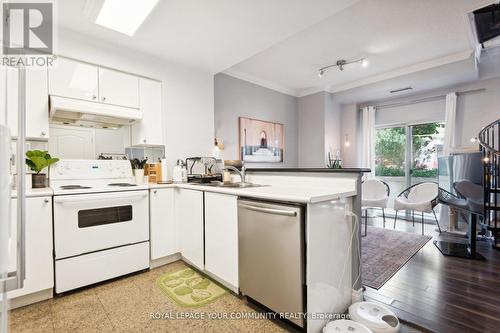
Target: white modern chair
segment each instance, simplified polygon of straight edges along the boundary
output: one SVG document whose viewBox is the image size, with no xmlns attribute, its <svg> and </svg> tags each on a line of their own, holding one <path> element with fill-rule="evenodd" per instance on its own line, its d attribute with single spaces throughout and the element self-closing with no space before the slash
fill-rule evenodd
<svg viewBox="0 0 500 333">
<path fill-rule="evenodd" d="M 422 234 L 424 234 L 424 213 L 433 213 L 440 233 L 442 232 L 439 223 L 433 208 L 439 203 L 438 199 L 439 189 L 438 184 L 433 182 L 423 182 L 411 186 L 402 192 L 395 198 L 394 205 L 394 210 L 396 211 L 393 228 L 395 229 L 398 212 L 400 210 L 411 210 L 413 218 L 413 227 L 415 223 L 414 215 L 415 211 L 421 212 L 422 220 Z"/>
<path fill-rule="evenodd" d="M 380 180 L 374 179 L 369 179 L 362 182 L 362 210 L 365 210 L 365 232 L 364 236 L 368 235 L 367 234 L 367 227 L 368 209 L 373 209 L 375 208 L 382 209 L 383 219 L 383 223 L 384 229 L 386 220 L 385 217 L 385 208 L 387 208 L 388 201 L 390 193 L 390 189 L 388 184 Z"/>
</svg>

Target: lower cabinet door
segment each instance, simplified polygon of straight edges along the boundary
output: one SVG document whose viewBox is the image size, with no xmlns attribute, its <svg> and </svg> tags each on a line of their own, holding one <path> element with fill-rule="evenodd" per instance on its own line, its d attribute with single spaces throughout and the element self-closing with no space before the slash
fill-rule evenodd
<svg viewBox="0 0 500 333">
<path fill-rule="evenodd" d="M 206 192 L 205 198 L 205 270 L 228 284 L 229 288 L 237 290 L 239 284 L 238 265 L 238 232 L 237 209 L 237 196 L 213 193 Z"/>
<path fill-rule="evenodd" d="M 180 249 L 183 258 L 199 269 L 204 270 L 204 245 L 203 236 L 204 232 L 203 227 L 203 192 L 194 190 L 180 189 L 178 193 L 177 208 L 178 217 L 178 222 L 180 229 Z"/>
<path fill-rule="evenodd" d="M 26 228 L 25 232 L 26 252 L 25 260 L 26 276 L 23 288 L 9 292 L 8 297 L 9 299 L 53 288 L 54 284 L 52 222 L 52 197 L 35 197 L 26 199 Z M 12 199 L 12 205 L 13 225 L 15 225 L 16 216 L 17 199 Z M 12 251 L 15 259 L 16 250 Z"/>
<path fill-rule="evenodd" d="M 151 259 L 154 260 L 177 253 L 177 233 L 175 219 L 174 202 L 175 188 L 165 188 L 163 189 L 154 189 L 150 190 L 150 217 L 151 223 L 150 227 L 151 253 Z"/>
</svg>

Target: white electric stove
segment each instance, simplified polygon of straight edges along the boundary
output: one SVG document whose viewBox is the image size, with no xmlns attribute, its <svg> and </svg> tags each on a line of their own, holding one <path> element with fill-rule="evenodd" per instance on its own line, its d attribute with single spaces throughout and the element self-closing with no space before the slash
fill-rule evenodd
<svg viewBox="0 0 500 333">
<path fill-rule="evenodd" d="M 60 293 L 92 284 L 126 274 L 149 268 L 149 209 L 148 186 L 134 184 L 130 162 L 126 160 L 61 160 L 50 168 L 50 184 L 55 196 L 53 202 L 54 210 L 55 286 L 56 293 Z"/>
<path fill-rule="evenodd" d="M 50 168 L 50 185 L 56 195 L 81 194 L 107 192 L 130 191 L 143 190 L 148 189 L 148 185 L 137 185 L 133 176 L 131 165 L 128 160 L 61 160 Z"/>
</svg>

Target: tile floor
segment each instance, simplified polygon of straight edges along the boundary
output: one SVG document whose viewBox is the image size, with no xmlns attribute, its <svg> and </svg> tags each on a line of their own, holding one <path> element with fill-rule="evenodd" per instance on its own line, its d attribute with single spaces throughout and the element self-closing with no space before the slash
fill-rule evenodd
<svg viewBox="0 0 500 333">
<path fill-rule="evenodd" d="M 180 269 L 187 266 L 183 262 L 179 261 L 147 272 L 133 275 L 71 293 L 49 300 L 14 310 L 10 314 L 10 332 L 260 332 L 282 332 L 291 331 L 288 326 L 268 320 L 245 319 L 241 320 L 219 319 L 220 320 L 200 319 L 150 320 L 151 313 L 182 313 L 190 315 L 201 315 L 210 313 L 245 312 L 256 312 L 255 307 L 247 305 L 245 300 L 239 298 L 232 294 L 228 294 L 220 298 L 213 303 L 197 309 L 183 308 L 175 304 L 155 286 L 155 281 L 160 275 Z M 415 333 L 420 331 L 405 327 L 402 332 Z"/>
</svg>

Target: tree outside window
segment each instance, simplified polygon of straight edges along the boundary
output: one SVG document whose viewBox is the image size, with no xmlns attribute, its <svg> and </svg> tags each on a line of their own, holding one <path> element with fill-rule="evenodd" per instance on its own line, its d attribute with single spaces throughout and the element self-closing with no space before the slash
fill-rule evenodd
<svg viewBox="0 0 500 333">
<path fill-rule="evenodd" d="M 428 123 L 419 125 L 412 126 L 412 154 L 413 158 L 411 166 L 412 177 L 437 177 L 437 157 L 442 145 L 442 140 L 444 132 L 444 123 Z M 376 145 L 375 149 L 376 161 L 376 166 L 375 175 L 381 177 L 405 177 L 405 171 L 406 131 L 405 127 L 394 127 L 380 129 L 376 131 Z"/>
</svg>

